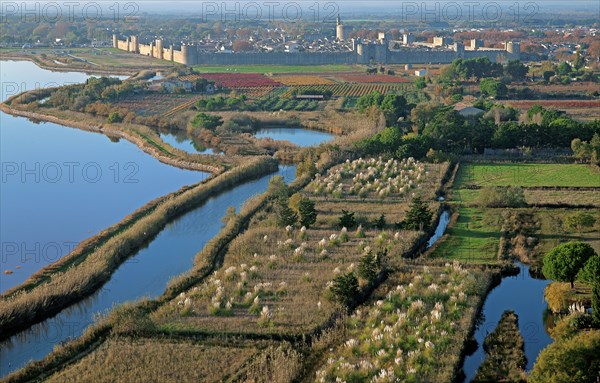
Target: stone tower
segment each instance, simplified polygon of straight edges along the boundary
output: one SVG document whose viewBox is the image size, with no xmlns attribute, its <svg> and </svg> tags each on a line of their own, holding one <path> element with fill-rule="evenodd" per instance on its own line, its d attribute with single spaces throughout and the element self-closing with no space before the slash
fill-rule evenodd
<svg viewBox="0 0 600 383">
<path fill-rule="evenodd" d="M 338 14 L 336 22 L 336 37 L 338 41 L 342 41 L 345 39 L 344 28 L 344 27 Z"/>
<path fill-rule="evenodd" d="M 162 39 L 156 39 L 155 42 L 156 51 L 154 57 L 159 59 L 163 59 L 164 57 L 163 52 L 163 43 Z"/>
<path fill-rule="evenodd" d="M 139 50 L 139 45 L 138 38 L 135 34 L 134 36 L 131 36 L 131 41 L 130 48 L 129 48 L 131 52 L 137 53 L 141 52 Z"/>
</svg>

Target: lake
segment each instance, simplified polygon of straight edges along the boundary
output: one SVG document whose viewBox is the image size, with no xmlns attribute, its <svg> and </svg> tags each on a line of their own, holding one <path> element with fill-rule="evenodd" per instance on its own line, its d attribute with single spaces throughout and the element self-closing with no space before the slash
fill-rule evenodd
<svg viewBox="0 0 600 383">
<path fill-rule="evenodd" d="M 277 140 L 288 141 L 298 146 L 303 147 L 318 145 L 334 138 L 334 135 L 329 133 L 323 132 L 300 128 L 265 128 L 257 131 L 255 135 L 258 138 L 270 138 Z"/>
<path fill-rule="evenodd" d="M 25 118 L 13 116 L 0 112 L 1 193 L 0 232 L 2 243 L 0 262 L 0 293 L 23 282 L 33 273 L 70 252 L 76 244 L 118 221 L 151 200 L 177 190 L 182 186 L 196 183 L 206 178 L 208 173 L 178 169 L 160 162 L 125 140 L 114 142 L 104 135 L 61 126 L 53 123 L 35 123 Z M 5 99 L 17 91 L 84 81 L 90 76 L 80 73 L 47 71 L 27 61 L 1 61 L 2 95 Z M 8 269 L 13 274 L 3 274 Z"/>
</svg>

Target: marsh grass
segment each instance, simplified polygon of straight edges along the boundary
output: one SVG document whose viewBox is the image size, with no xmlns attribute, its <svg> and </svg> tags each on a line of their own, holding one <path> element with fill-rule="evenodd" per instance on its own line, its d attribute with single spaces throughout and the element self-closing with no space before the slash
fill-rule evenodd
<svg viewBox="0 0 600 383">
<path fill-rule="evenodd" d="M 173 381 L 182 382 L 220 382 L 228 376 L 235 374 L 242 365 L 258 351 L 252 347 L 233 347 L 214 345 L 206 345 L 199 342 L 164 339 L 140 339 L 121 337 L 117 337 L 108 340 L 92 353 L 65 369 L 51 376 L 46 382 L 52 383 L 79 382 L 134 382 L 145 383 L 150 381 L 161 382 Z"/>
</svg>

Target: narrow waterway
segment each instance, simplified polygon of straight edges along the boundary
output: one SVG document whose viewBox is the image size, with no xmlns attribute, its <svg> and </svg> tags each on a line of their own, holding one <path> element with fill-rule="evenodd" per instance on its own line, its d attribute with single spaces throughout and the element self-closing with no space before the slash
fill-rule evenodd
<svg viewBox="0 0 600 383">
<path fill-rule="evenodd" d="M 112 140 L 103 135 L 66 127 L 50 123 L 35 123 L 25 118 L 13 116 L 0 112 L 0 157 L 1 161 L 0 232 L 2 243 L 0 262 L 0 293 L 25 281 L 30 275 L 67 254 L 81 241 L 118 222 L 124 217 L 151 200 L 177 190 L 182 186 L 196 183 L 206 178 L 207 173 L 179 169 L 162 163 L 125 140 Z M 2 97 L 6 98 L 25 90 L 84 81 L 90 76 L 75 72 L 52 72 L 25 61 L 0 61 Z"/>
<path fill-rule="evenodd" d="M 520 332 L 524 339 L 527 362 L 527 370 L 531 369 L 540 351 L 550 344 L 552 340 L 545 329 L 544 314 L 547 309 L 547 304 L 544 298 L 544 290 L 551 281 L 536 279 L 531 276 L 527 265 L 517 262 L 520 272 L 515 276 L 504 277 L 499 285 L 492 290 L 486 297 L 478 323 L 474 333 L 478 346 L 475 352 L 465 358 L 463 369 L 466 376 L 464 382 L 470 382 L 475 376 L 479 367 L 484 360 L 486 355 L 483 347 L 483 343 L 486 336 L 495 329 L 503 312 L 507 310 L 512 310 L 518 315 Z M 450 217 L 449 211 L 445 210 L 440 215 L 439 222 L 434 234 L 429 240 L 427 247 L 429 248 L 442 237 L 449 223 Z"/>
<path fill-rule="evenodd" d="M 446 229 L 449 223 L 450 219 L 450 214 L 448 210 L 444 210 L 440 215 L 438 224 L 434 233 L 428 241 L 427 248 L 429 248 L 443 236 Z"/>
<path fill-rule="evenodd" d="M 158 297 L 164 290 L 169 280 L 191 268 L 196 254 L 222 228 L 221 219 L 225 214 L 228 207 L 233 206 L 237 209 L 252 196 L 266 191 L 269 180 L 274 174 L 246 183 L 212 197 L 200 207 L 185 214 L 171 223 L 162 231 L 144 248 L 119 267 L 108 282 L 92 296 L 64 310 L 57 315 L 30 328 L 0 343 L 0 375 L 3 376 L 23 366 L 30 360 L 39 360 L 51 351 L 56 344 L 80 336 L 85 328 L 90 324 L 97 313 L 104 313 L 116 305 L 146 297 Z M 295 178 L 295 167 L 280 167 L 276 174 L 282 175 L 287 182 Z"/>
<path fill-rule="evenodd" d="M 302 147 L 318 145 L 330 140 L 335 136 L 329 133 L 323 132 L 300 128 L 266 128 L 258 131 L 255 135 L 258 138 L 271 138 L 275 140 L 288 141 L 298 146 Z"/>
<path fill-rule="evenodd" d="M 529 266 L 516 262 L 521 272 L 517 275 L 503 278 L 502 282 L 488 294 L 482 309 L 482 315 L 474 334 L 478 347 L 475 353 L 466 357 L 463 368 L 466 376 L 465 382 L 470 382 L 474 377 L 479 367 L 485 358 L 485 352 L 482 347 L 486 335 L 495 329 L 503 312 L 507 310 L 512 310 L 518 315 L 519 329 L 524 340 L 527 360 L 527 370 L 531 369 L 540 351 L 550 344 L 552 340 L 546 331 L 546 327 L 544 323 L 544 313 L 547 308 L 547 304 L 544 298 L 544 289 L 551 281 L 532 278 L 529 272 Z"/>
</svg>

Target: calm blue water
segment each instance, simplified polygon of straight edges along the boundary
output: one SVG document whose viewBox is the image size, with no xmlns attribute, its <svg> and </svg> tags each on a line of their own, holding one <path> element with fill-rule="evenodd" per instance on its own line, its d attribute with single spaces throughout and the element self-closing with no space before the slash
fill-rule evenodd
<svg viewBox="0 0 600 383">
<path fill-rule="evenodd" d="M 112 142 L 108 137 L 50 123 L 34 123 L 24 118 L 11 116 L 0 112 L 1 193 L 0 232 L 2 245 L 0 261 L 0 292 L 22 283 L 33 273 L 71 251 L 78 242 L 117 222 L 149 201 L 178 189 L 182 186 L 196 183 L 207 177 L 206 173 L 178 169 L 161 163 L 127 141 Z M 30 62 L 0 61 L 2 97 L 6 98 L 18 91 L 61 84 L 85 81 L 88 76 L 80 73 L 54 72 L 41 69 Z M 4 270 L 11 270 L 13 274 L 4 274 Z"/>
<path fill-rule="evenodd" d="M 449 223 L 450 216 L 449 211 L 445 210 L 440 214 L 439 221 L 439 222 L 433 235 L 428 241 L 427 248 L 429 248 L 438 240 L 443 236 L 446 229 Z"/>
<path fill-rule="evenodd" d="M 533 279 L 529 273 L 529 266 L 517 262 L 520 269 L 520 275 L 503 278 L 500 285 L 490 292 L 483 306 L 483 322 L 476 328 L 474 336 L 479 346 L 474 354 L 466 357 L 464 364 L 464 371 L 466 375 L 466 382 L 470 382 L 476 374 L 477 370 L 485 358 L 485 352 L 482 346 L 486 335 L 495 329 L 503 312 L 507 310 L 513 310 L 518 316 L 519 329 L 524 339 L 527 359 L 527 370 L 531 369 L 540 351 L 553 342 L 545 328 L 543 314 L 547 307 L 544 297 L 544 289 L 552 281 Z"/>
<path fill-rule="evenodd" d="M 0 344 L 0 377 L 22 366 L 31 359 L 40 359 L 50 352 L 57 343 L 81 335 L 82 331 L 92 322 L 95 314 L 105 312 L 117 304 L 146 297 L 154 298 L 163 292 L 169 280 L 191 268 L 195 255 L 221 228 L 221 220 L 229 206 L 235 206 L 237 210 L 249 197 L 266 191 L 270 175 L 257 180 L 249 182 L 213 197 L 200 207 L 182 216 L 170 224 L 150 243 L 122 265 L 99 291 L 85 300 L 66 309 L 57 315 L 14 336 Z M 295 178 L 295 167 L 280 167 L 278 174 L 283 176 L 288 183 Z"/>
<path fill-rule="evenodd" d="M 171 133 L 167 133 L 159 132 L 160 136 L 163 141 L 174 147 L 189 153 L 196 154 L 223 154 L 222 152 L 218 152 L 211 148 L 199 148 L 203 150 L 201 150 L 195 145 L 191 138 L 184 133 L 179 134 Z"/>
<path fill-rule="evenodd" d="M 317 145 L 329 141 L 334 137 L 332 134 L 323 132 L 299 128 L 268 128 L 259 130 L 255 135 L 258 138 L 271 138 L 275 140 L 279 140 L 288 141 L 298 146 L 303 147 Z"/>
</svg>

